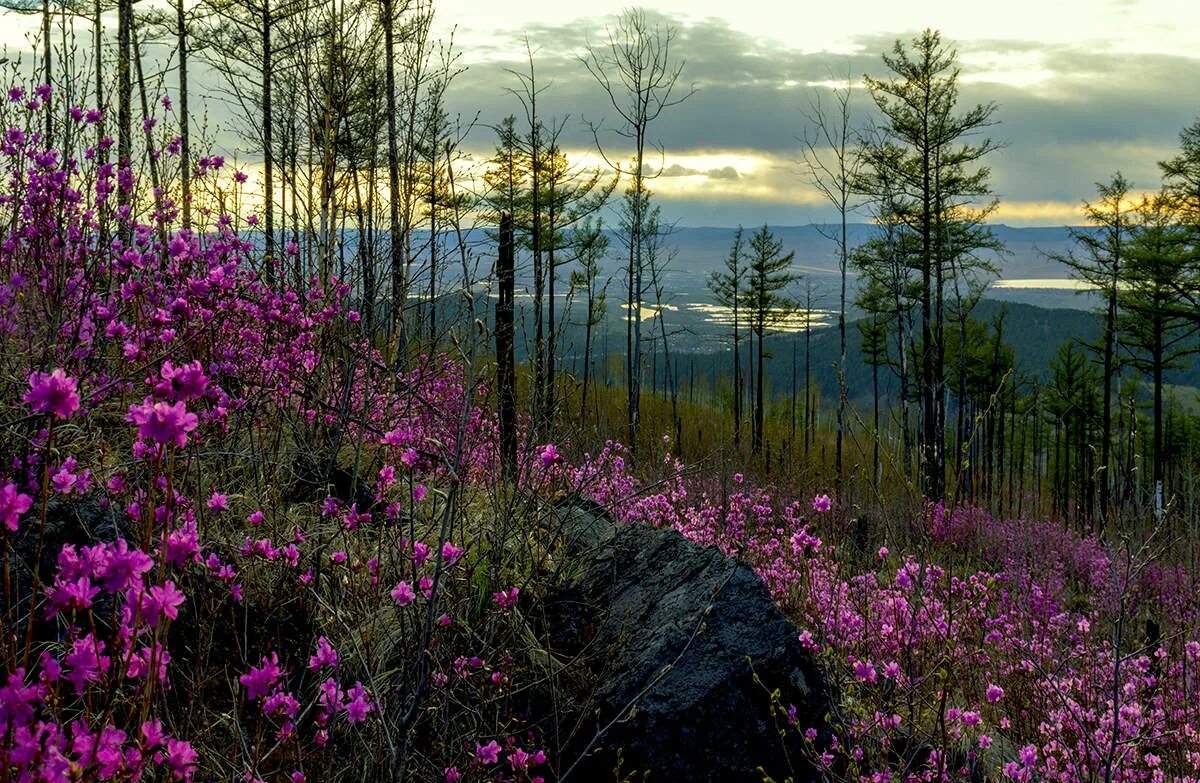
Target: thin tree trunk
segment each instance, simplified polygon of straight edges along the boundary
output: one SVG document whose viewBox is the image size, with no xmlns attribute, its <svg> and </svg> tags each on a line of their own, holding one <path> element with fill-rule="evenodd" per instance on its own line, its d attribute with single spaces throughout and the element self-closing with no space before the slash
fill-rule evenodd
<svg viewBox="0 0 1200 783">
<path fill-rule="evenodd" d="M 131 166 L 132 147 L 132 90 L 131 49 L 130 44 L 133 21 L 132 0 L 118 0 L 118 61 L 117 66 L 118 86 L 118 168 L 125 168 Z M 127 207 L 131 201 L 131 194 L 122 187 L 118 187 L 117 198 L 118 208 Z M 127 241 L 131 235 L 130 221 L 125 219 L 125 227 L 121 230 L 122 238 Z"/>
<path fill-rule="evenodd" d="M 499 296 L 496 307 L 497 382 L 499 394 L 500 454 L 502 474 L 507 481 L 514 481 L 517 475 L 514 346 L 514 255 L 514 241 L 513 218 L 509 213 L 503 213 L 500 222 L 500 235 L 497 273 Z"/>
<path fill-rule="evenodd" d="M 179 103 L 180 145 L 180 168 L 182 195 L 182 224 L 184 229 L 191 229 L 191 166 L 188 68 L 187 27 L 183 0 L 175 0 L 177 34 Z"/>
<path fill-rule="evenodd" d="M 49 0 L 43 0 L 42 5 L 43 68 L 44 85 L 53 87 L 53 55 L 51 37 L 52 33 L 50 4 Z M 53 132 L 53 93 L 51 92 L 45 96 L 43 110 L 45 126 L 44 131 L 46 147 L 54 147 Z"/>
<path fill-rule="evenodd" d="M 262 0 L 261 27 L 262 116 L 264 168 L 264 190 L 263 194 L 265 210 L 265 258 L 266 276 L 268 284 L 273 286 L 275 282 L 274 209 L 274 183 L 273 176 L 274 154 L 272 100 L 273 65 L 272 60 L 272 25 L 273 19 L 270 0 Z"/>
</svg>

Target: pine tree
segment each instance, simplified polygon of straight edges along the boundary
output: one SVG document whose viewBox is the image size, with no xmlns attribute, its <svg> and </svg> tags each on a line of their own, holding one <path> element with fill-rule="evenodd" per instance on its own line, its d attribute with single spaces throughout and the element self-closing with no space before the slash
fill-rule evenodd
<svg viewBox="0 0 1200 783">
<path fill-rule="evenodd" d="M 947 281 L 975 259 L 975 251 L 993 241 L 983 220 L 996 209 L 988 183 L 991 171 L 980 162 L 999 146 L 987 137 L 971 144 L 966 141 L 994 123 L 995 103 L 980 104 L 959 113 L 957 52 L 944 46 L 938 32 L 926 30 L 906 49 L 898 40 L 883 60 L 893 75 L 886 79 L 865 78 L 868 89 L 884 118 L 883 134 L 873 142 L 880 148 L 868 156 L 868 180 L 887 178 L 897 190 L 896 213 L 921 240 L 917 258 L 920 277 L 921 358 L 921 435 L 922 489 L 928 498 L 942 498 L 945 490 L 945 384 L 944 295 Z"/>
<path fill-rule="evenodd" d="M 707 284 L 717 304 L 730 312 L 733 348 L 732 365 L 734 440 L 735 446 L 740 444 L 741 433 L 742 389 L 740 346 L 741 339 L 740 328 L 741 322 L 740 305 L 745 293 L 744 286 L 748 268 L 742 263 L 745 256 L 743 230 L 740 225 L 736 232 L 730 251 L 723 264 L 723 270 L 716 270 L 710 274 Z"/>
<path fill-rule="evenodd" d="M 1096 183 L 1099 200 L 1095 203 L 1084 202 L 1084 212 L 1089 228 L 1069 230 L 1079 250 L 1052 257 L 1069 266 L 1074 277 L 1101 294 L 1104 300 L 1104 323 L 1100 343 L 1089 347 L 1101 354 L 1103 367 L 1100 473 L 1099 480 L 1099 513 L 1103 516 L 1108 514 L 1114 475 L 1111 467 L 1113 382 L 1119 371 L 1116 340 L 1119 296 L 1118 292 L 1124 254 L 1129 241 L 1134 217 L 1125 206 L 1132 184 L 1117 171 L 1107 183 Z"/>
<path fill-rule="evenodd" d="M 747 272 L 747 286 L 743 301 L 750 329 L 755 339 L 756 378 L 755 401 L 752 435 L 752 450 L 756 455 L 762 452 L 765 399 L 764 366 L 764 338 L 785 318 L 792 308 L 790 302 L 779 293 L 799 277 L 790 269 L 794 256 L 794 250 L 784 254 L 782 242 L 765 225 L 750 237 Z"/>
<path fill-rule="evenodd" d="M 1121 281 L 1119 326 L 1122 344 L 1131 352 L 1133 366 L 1151 376 L 1153 387 L 1153 476 L 1156 512 L 1161 516 L 1164 505 L 1165 462 L 1163 450 L 1164 374 L 1197 349 L 1194 337 L 1200 326 L 1185 310 L 1181 290 L 1196 290 L 1198 255 L 1190 243 L 1187 228 L 1179 224 L 1169 193 L 1160 193 L 1143 199 L 1137 209 L 1138 223 L 1134 238 L 1128 249 Z"/>
</svg>

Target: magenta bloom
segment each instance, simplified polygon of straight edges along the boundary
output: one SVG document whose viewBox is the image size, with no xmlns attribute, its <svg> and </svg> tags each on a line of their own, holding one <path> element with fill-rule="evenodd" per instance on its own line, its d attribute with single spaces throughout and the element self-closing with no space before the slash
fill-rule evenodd
<svg viewBox="0 0 1200 783">
<path fill-rule="evenodd" d="M 173 581 L 167 579 L 164 584 L 152 586 L 149 591 L 146 607 L 150 627 L 157 627 L 160 618 L 164 616 L 173 620 L 178 618 L 178 610 L 185 600 L 185 594 L 177 588 Z"/>
<path fill-rule="evenodd" d="M 347 723 L 351 724 L 363 722 L 373 708 L 368 695 L 361 682 L 356 682 L 354 686 L 346 692 L 347 699 L 345 705 Z"/>
<path fill-rule="evenodd" d="M 490 765 L 498 763 L 501 747 L 495 740 L 491 740 L 487 745 L 478 745 L 476 751 L 476 757 L 481 763 Z"/>
<path fill-rule="evenodd" d="M 309 657 L 309 667 L 313 672 L 318 671 L 323 667 L 327 666 L 334 670 L 338 667 L 339 657 L 337 650 L 333 647 L 325 636 L 320 636 L 317 642 L 317 653 Z"/>
<path fill-rule="evenodd" d="M 812 501 L 812 506 L 813 510 L 823 513 L 831 510 L 832 502 L 829 496 L 822 494 L 814 497 Z"/>
<path fill-rule="evenodd" d="M 0 522 L 11 532 L 16 532 L 18 528 L 19 517 L 30 509 L 32 502 L 32 497 L 19 492 L 16 484 L 8 483 L 0 487 Z"/>
<path fill-rule="evenodd" d="M 36 371 L 30 374 L 28 381 L 30 388 L 22 400 L 36 413 L 44 413 L 60 418 L 68 418 L 78 410 L 80 403 L 76 380 L 68 375 L 60 368 L 48 374 Z"/>
<path fill-rule="evenodd" d="M 228 500 L 227 495 L 218 492 L 214 490 L 207 503 L 207 507 L 214 513 L 220 513 L 229 509 Z"/>
<path fill-rule="evenodd" d="M 247 700 L 254 701 L 270 693 L 283 673 L 279 665 L 277 653 L 272 652 L 269 657 L 264 657 L 260 666 L 251 668 L 250 672 L 240 675 L 239 681 L 247 690 Z"/>
<path fill-rule="evenodd" d="M 874 684 L 878 678 L 877 673 L 873 666 L 870 662 L 862 661 L 857 661 L 854 666 L 855 676 L 861 682 L 869 684 Z"/>
<path fill-rule="evenodd" d="M 455 547 L 450 541 L 444 542 L 441 550 L 442 558 L 449 565 L 454 565 L 465 551 L 461 548 Z"/>
<path fill-rule="evenodd" d="M 188 742 L 171 738 L 167 742 L 167 755 L 166 760 L 173 777 L 180 780 L 189 780 L 191 776 L 198 759 L 198 754 Z"/>
<path fill-rule="evenodd" d="M 493 593 L 493 598 L 496 604 L 504 611 L 509 611 L 517 605 L 520 589 L 515 586 L 510 589 Z"/>
<path fill-rule="evenodd" d="M 391 596 L 398 606 L 403 607 L 412 603 L 416 599 L 416 594 L 409 582 L 405 581 L 400 581 L 393 589 L 390 593 Z"/>
<path fill-rule="evenodd" d="M 127 420 L 137 425 L 140 437 L 162 444 L 173 444 L 178 447 L 186 446 L 188 438 L 187 434 L 198 427 L 198 418 L 195 414 L 188 412 L 183 401 L 172 404 L 164 402 L 155 402 L 148 396 L 141 405 L 130 405 Z"/>
<path fill-rule="evenodd" d="M 997 703 L 1002 700 L 1005 694 L 1004 689 L 995 684 L 989 684 L 986 689 L 985 695 L 988 702 L 991 703 Z"/>
<path fill-rule="evenodd" d="M 547 444 L 541 451 L 539 458 L 543 468 L 548 468 L 561 461 L 561 456 L 554 444 Z"/>
<path fill-rule="evenodd" d="M 176 367 L 168 360 L 163 365 L 160 371 L 161 380 L 155 384 L 154 392 L 157 396 L 167 399 L 177 399 L 183 401 L 200 398 L 205 395 L 209 380 L 198 360 Z"/>
</svg>

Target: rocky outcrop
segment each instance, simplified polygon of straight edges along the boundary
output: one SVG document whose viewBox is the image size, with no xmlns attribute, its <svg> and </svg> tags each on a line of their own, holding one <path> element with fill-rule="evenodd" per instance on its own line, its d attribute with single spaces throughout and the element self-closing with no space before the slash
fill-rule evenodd
<svg viewBox="0 0 1200 783">
<path fill-rule="evenodd" d="M 20 627 L 27 621 L 35 570 L 42 585 L 50 585 L 58 572 L 58 555 L 65 545 L 72 545 L 78 549 L 99 543 L 113 543 L 120 539 L 132 540 L 132 524 L 125 513 L 89 495 L 76 500 L 55 496 L 47 502 L 44 525 L 40 518 L 40 508 L 34 508 L 11 539 L 12 555 L 9 564 L 16 623 Z M 112 596 L 102 591 L 95 598 L 93 615 L 100 631 L 107 630 L 114 613 Z M 41 640 L 56 638 L 56 621 L 49 621 L 39 615 L 34 622 L 35 638 Z M 4 596 L 0 594 L 0 615 L 7 615 Z"/>
<path fill-rule="evenodd" d="M 556 516 L 570 567 L 558 591 L 547 604 L 548 635 L 558 654 L 579 654 L 599 679 L 594 725 L 566 756 L 564 770 L 578 757 L 569 779 L 611 779 L 619 749 L 624 772 L 648 772 L 652 781 L 762 781 L 760 767 L 777 779 L 804 773 L 798 732 L 789 731 L 786 750 L 771 708 L 770 690 L 779 689 L 782 704 L 795 704 L 803 727 L 821 725 L 827 712 L 823 682 L 813 662 L 798 641 L 798 632 L 774 603 L 764 584 L 749 567 L 690 541 L 672 529 L 615 525 L 597 509 L 574 504 L 560 508 Z"/>
</svg>

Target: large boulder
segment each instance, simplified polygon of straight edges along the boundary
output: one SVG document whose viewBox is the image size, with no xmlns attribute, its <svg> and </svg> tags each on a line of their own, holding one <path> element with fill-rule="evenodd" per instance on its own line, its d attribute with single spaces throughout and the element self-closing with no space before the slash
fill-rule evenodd
<svg viewBox="0 0 1200 783">
<path fill-rule="evenodd" d="M 43 525 L 40 506 L 35 506 L 11 539 L 11 554 L 8 564 L 16 625 L 22 627 L 27 622 L 35 574 L 42 585 L 50 585 L 58 573 L 58 554 L 68 544 L 80 548 L 124 539 L 135 547 L 133 523 L 124 511 L 90 495 L 80 498 L 51 497 L 47 503 Z M 111 620 L 115 617 L 113 596 L 102 591 L 94 599 L 92 614 L 99 632 L 110 631 Z M 58 619 L 47 620 L 40 612 L 34 623 L 35 639 L 42 642 L 58 636 Z M 5 597 L 0 593 L 0 616 L 6 616 Z"/>
<path fill-rule="evenodd" d="M 647 772 L 653 781 L 763 781 L 760 767 L 777 780 L 805 774 L 799 733 L 789 729 L 786 741 L 771 710 L 770 690 L 779 689 L 781 704 L 795 704 L 803 727 L 822 725 L 827 713 L 825 687 L 815 664 L 798 642 L 798 632 L 777 607 L 760 578 L 747 566 L 684 538 L 678 531 L 638 525 L 618 526 L 596 508 L 575 503 L 561 507 L 556 515 L 569 567 L 558 593 L 548 602 L 549 636 L 556 653 L 580 655 L 599 678 L 594 724 L 567 754 L 582 754 L 570 777 L 582 780 L 612 780 L 619 750 L 623 772 Z"/>
</svg>

